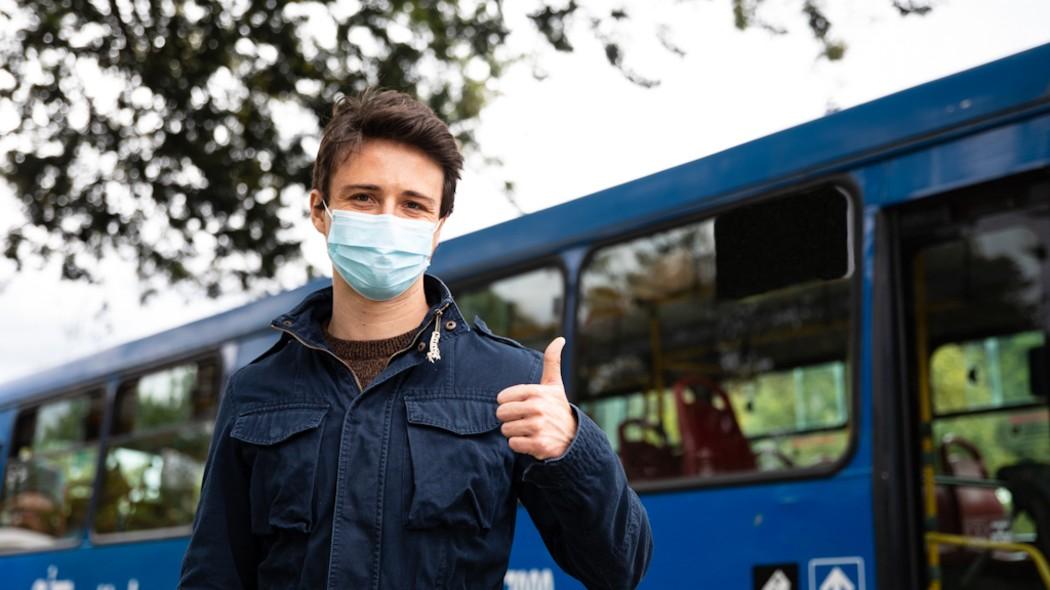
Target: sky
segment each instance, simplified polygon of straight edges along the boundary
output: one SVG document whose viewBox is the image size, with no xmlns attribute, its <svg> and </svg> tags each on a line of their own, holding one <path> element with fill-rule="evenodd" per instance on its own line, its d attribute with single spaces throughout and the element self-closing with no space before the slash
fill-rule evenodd
<svg viewBox="0 0 1050 590">
<path fill-rule="evenodd" d="M 928 16 L 899 18 L 887 0 L 837 0 L 825 2 L 834 26 L 831 31 L 849 44 L 844 59 L 836 62 L 815 59 L 819 49 L 796 12 L 799 1 L 766 0 L 767 17 L 786 25 L 790 34 L 779 36 L 757 29 L 740 32 L 733 27 L 729 0 L 681 1 L 628 0 L 620 3 L 633 18 L 620 30 L 629 69 L 661 83 L 649 89 L 634 85 L 606 62 L 600 44 L 583 28 L 575 29 L 576 51 L 567 55 L 547 48 L 513 67 L 493 86 L 497 94 L 481 114 L 476 136 L 482 152 L 469 158 L 457 193 L 455 210 L 442 232 L 443 241 L 515 217 L 518 213 L 503 195 L 503 181 L 513 181 L 515 201 L 527 214 L 687 162 L 822 116 L 831 109 L 843 109 L 1050 41 L 1050 0 L 940 0 Z M 7 311 L 0 346 L 0 383 L 241 305 L 259 296 L 257 292 L 231 293 L 213 300 L 184 287 L 171 288 L 141 306 L 133 267 L 113 261 L 102 286 L 61 281 L 57 265 L 19 271 L 0 261 L 0 309 Z M 295 231 L 304 241 L 304 258 L 320 268 L 328 268 L 324 238 L 308 224 L 305 196 L 299 206 L 302 218 Z M 512 50 L 528 52 L 537 41 L 522 13 L 508 14 Z M 19 205 L 6 187 L 0 185 L 0 219 L 15 219 Z M 660 26 L 685 56 L 670 53 L 655 38 Z M 484 164 L 482 156 L 500 158 L 502 165 Z"/>
</svg>

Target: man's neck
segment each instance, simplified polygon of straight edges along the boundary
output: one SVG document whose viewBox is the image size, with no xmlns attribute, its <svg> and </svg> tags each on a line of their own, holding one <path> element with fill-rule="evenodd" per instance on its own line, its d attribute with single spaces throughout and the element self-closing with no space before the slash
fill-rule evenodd
<svg viewBox="0 0 1050 590">
<path fill-rule="evenodd" d="M 402 294 L 388 301 L 372 301 L 362 296 L 351 288 L 338 274 L 334 272 L 333 281 L 333 302 L 332 315 L 328 328 L 329 333 L 336 338 L 355 341 L 368 340 L 380 340 L 396 337 L 419 326 L 429 309 L 424 292 L 422 277 Z"/>
</svg>

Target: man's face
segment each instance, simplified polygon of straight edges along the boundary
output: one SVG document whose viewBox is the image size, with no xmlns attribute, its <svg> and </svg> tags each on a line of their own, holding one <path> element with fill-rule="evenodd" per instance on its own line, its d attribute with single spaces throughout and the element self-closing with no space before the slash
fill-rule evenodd
<svg viewBox="0 0 1050 590">
<path fill-rule="evenodd" d="M 371 214 L 387 214 L 412 219 L 427 220 L 438 224 L 433 239 L 432 249 L 436 247 L 444 220 L 439 218 L 439 214 L 444 177 L 441 167 L 420 150 L 408 145 L 384 139 L 369 139 L 336 168 L 330 182 L 328 207 L 332 210 L 345 210 Z M 310 194 L 311 216 L 315 229 L 327 236 L 331 220 L 321 206 L 321 194 L 314 189 Z"/>
</svg>

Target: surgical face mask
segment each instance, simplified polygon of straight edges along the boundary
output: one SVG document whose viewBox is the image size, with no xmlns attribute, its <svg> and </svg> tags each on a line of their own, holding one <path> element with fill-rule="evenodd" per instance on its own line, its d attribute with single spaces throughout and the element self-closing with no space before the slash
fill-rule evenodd
<svg viewBox="0 0 1050 590">
<path fill-rule="evenodd" d="M 373 301 L 385 301 L 404 293 L 429 266 L 432 249 L 432 242 L 436 224 L 430 221 L 404 218 L 386 214 L 370 214 L 341 210 L 330 211 L 325 202 L 324 206 L 332 221 L 327 238 L 328 253 L 340 275 L 356 292 Z"/>
</svg>

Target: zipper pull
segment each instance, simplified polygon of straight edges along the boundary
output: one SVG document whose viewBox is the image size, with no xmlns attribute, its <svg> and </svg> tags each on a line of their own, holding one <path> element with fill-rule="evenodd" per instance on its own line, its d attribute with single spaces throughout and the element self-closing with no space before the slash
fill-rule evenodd
<svg viewBox="0 0 1050 590">
<path fill-rule="evenodd" d="M 441 359 L 440 350 L 438 346 L 440 338 L 441 317 L 442 315 L 443 309 L 439 309 L 436 313 L 434 329 L 430 337 L 429 345 L 429 349 L 426 357 L 429 362 L 434 363 Z"/>
</svg>

